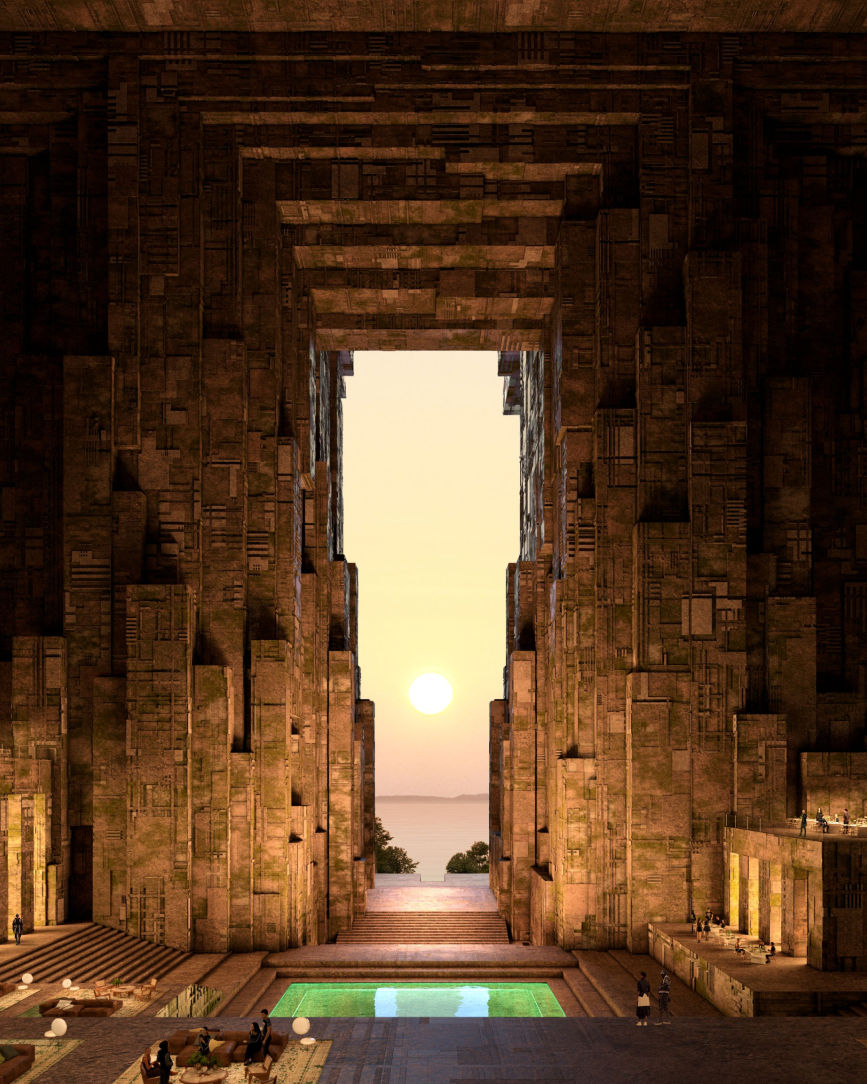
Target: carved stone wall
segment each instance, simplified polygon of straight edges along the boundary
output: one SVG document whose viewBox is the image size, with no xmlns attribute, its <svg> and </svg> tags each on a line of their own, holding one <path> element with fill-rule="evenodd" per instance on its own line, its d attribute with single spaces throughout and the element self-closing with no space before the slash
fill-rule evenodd
<svg viewBox="0 0 867 1084">
<path fill-rule="evenodd" d="M 332 937 L 362 905 L 373 839 L 372 704 L 361 699 L 356 657 L 357 571 L 342 557 L 341 403 L 355 348 L 483 347 L 499 350 L 506 411 L 522 413 L 521 547 L 509 572 L 506 689 L 491 714 L 493 884 L 515 937 L 570 946 L 647 948 L 647 923 L 724 903 L 723 821 L 727 814 L 774 820 L 800 806 L 802 755 L 863 751 L 867 654 L 864 381 L 867 244 L 863 118 L 867 101 L 867 39 L 743 30 L 804 30 L 805 5 L 785 3 L 766 25 L 696 22 L 693 33 L 522 32 L 513 34 L 277 33 L 181 29 L 146 35 L 0 34 L 0 249 L 2 253 L 0 504 L 0 759 L 14 767 L 14 799 L 44 795 L 46 826 L 40 852 L 57 917 L 87 915 L 160 941 L 215 950 L 276 947 Z M 18 13 L 31 31 L 81 26 L 34 4 Z M 610 8 L 612 26 L 630 30 L 625 7 Z"/>
</svg>

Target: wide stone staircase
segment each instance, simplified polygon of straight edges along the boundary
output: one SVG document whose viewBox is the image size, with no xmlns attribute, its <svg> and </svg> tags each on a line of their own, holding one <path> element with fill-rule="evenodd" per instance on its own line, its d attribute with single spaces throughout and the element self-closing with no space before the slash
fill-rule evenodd
<svg viewBox="0 0 867 1084">
<path fill-rule="evenodd" d="M 481 944 L 496 945 L 509 944 L 507 926 L 501 916 L 494 911 L 369 911 L 359 916 L 351 928 L 338 934 L 337 944 Z"/>
<path fill-rule="evenodd" d="M 69 935 L 56 937 L 49 943 L 6 959 L 0 965 L 0 982 L 18 980 L 25 972 L 33 975 L 35 983 L 43 985 L 70 977 L 79 986 L 99 979 L 108 981 L 117 976 L 125 983 L 142 983 L 154 977 L 161 979 L 188 958 L 189 954 L 134 938 L 116 930 L 94 924 L 78 925 Z"/>
</svg>

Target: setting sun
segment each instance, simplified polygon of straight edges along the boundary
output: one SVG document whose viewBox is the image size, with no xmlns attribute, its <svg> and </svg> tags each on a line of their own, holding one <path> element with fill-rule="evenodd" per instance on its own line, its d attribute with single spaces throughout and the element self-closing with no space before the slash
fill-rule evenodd
<svg viewBox="0 0 867 1084">
<path fill-rule="evenodd" d="M 414 707 L 420 712 L 426 714 L 436 714 L 444 710 L 452 700 L 453 692 L 450 682 L 440 674 L 432 673 L 426 673 L 415 679 L 409 690 L 409 697 Z"/>
</svg>

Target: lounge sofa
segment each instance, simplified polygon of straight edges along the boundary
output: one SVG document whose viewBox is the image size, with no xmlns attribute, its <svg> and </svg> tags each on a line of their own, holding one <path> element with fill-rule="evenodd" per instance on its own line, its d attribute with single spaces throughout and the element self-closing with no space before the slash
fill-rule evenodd
<svg viewBox="0 0 867 1084">
<path fill-rule="evenodd" d="M 199 1037 L 201 1028 L 180 1030 L 173 1033 L 167 1039 L 169 1051 L 179 1066 L 186 1066 L 191 1056 L 199 1051 Z M 219 1029 L 209 1029 L 212 1037 L 219 1044 L 211 1052 L 222 1067 L 228 1067 L 233 1059 L 235 1051 L 235 1041 L 225 1038 Z"/>
<path fill-rule="evenodd" d="M 8 1055 L 15 1051 L 14 1056 L 5 1056 L 0 1063 L 0 1084 L 9 1084 L 25 1073 L 33 1064 L 35 1057 L 35 1046 L 23 1044 L 12 1044 L 0 1042 L 0 1053 Z"/>
<path fill-rule="evenodd" d="M 227 1066 L 232 1062 L 240 1062 L 244 1060 L 248 1036 L 248 1031 L 211 1028 L 210 1031 L 213 1038 L 225 1044 L 214 1051 L 214 1056 L 218 1057 L 221 1065 Z M 186 1065 L 190 1056 L 198 1050 L 198 1041 L 200 1029 L 178 1030 L 167 1038 L 169 1051 L 181 1066 Z M 275 1063 L 279 1058 L 288 1043 L 288 1034 L 273 1031 L 269 1051 Z M 261 1062 L 264 1060 L 261 1050 L 253 1061 Z"/>
<path fill-rule="evenodd" d="M 55 1015 L 67 1017 L 106 1017 L 111 1015 L 124 1004 L 121 1000 L 106 998 L 96 998 L 78 999 L 59 997 L 55 997 L 39 1003 L 39 1012 L 41 1016 Z M 57 1006 L 62 1001 L 62 1007 Z"/>
</svg>

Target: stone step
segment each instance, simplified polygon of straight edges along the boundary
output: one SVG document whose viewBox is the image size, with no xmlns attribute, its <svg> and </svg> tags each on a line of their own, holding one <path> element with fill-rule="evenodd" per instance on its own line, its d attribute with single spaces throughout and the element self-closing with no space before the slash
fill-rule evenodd
<svg viewBox="0 0 867 1084">
<path fill-rule="evenodd" d="M 222 957 L 215 966 L 202 976 L 200 985 L 219 991 L 224 995 L 208 1015 L 234 1015 L 226 1012 L 226 1006 L 242 993 L 250 983 L 257 979 L 261 972 L 262 963 L 268 952 L 261 951 L 248 953 L 235 953 Z"/>
<path fill-rule="evenodd" d="M 716 1007 L 674 975 L 670 973 L 670 1012 L 673 1017 L 711 1017 L 718 1018 L 722 1015 Z M 651 984 L 651 998 L 655 1005 L 661 967 L 660 963 L 651 956 L 642 954 L 632 954 L 624 950 L 611 950 L 610 954 L 628 973 L 634 982 L 633 991 L 641 970 L 645 971 Z"/>
<path fill-rule="evenodd" d="M 641 971 L 645 971 L 650 982 L 652 1014 L 656 1012 L 658 980 L 661 968 L 659 963 L 648 955 L 630 953 L 624 950 L 596 951 L 578 950 L 573 953 L 582 972 L 616 1016 L 627 1017 L 635 1015 L 637 982 Z M 672 974 L 670 1009 L 672 1017 L 718 1017 L 721 1013 Z"/>
<path fill-rule="evenodd" d="M 472 964 L 447 967 L 440 964 L 425 966 L 420 965 L 382 964 L 349 965 L 345 963 L 331 967 L 279 968 L 276 977 L 291 982 L 314 980 L 368 980 L 373 981 L 390 979 L 404 981 L 428 980 L 435 981 L 452 981 L 471 979 L 491 982 L 503 980 L 529 981 L 563 977 L 564 973 L 562 969 L 541 966 L 521 968 L 506 966 L 494 968 L 479 967 Z"/>
<path fill-rule="evenodd" d="M 563 979 L 587 1016 L 595 1018 L 610 1018 L 616 1015 L 610 1007 L 580 968 L 565 969 L 562 974 Z"/>
<path fill-rule="evenodd" d="M 337 939 L 339 944 L 429 944 L 435 943 L 488 944 L 509 944 L 508 932 L 504 920 L 497 914 L 489 911 L 431 912 L 383 912 L 362 913 L 356 920 L 351 929 L 341 932 Z"/>
<path fill-rule="evenodd" d="M 38 948 L 24 951 L 20 954 L 6 960 L 0 968 L 0 981 L 10 981 L 29 971 L 38 970 L 47 962 L 60 963 L 68 959 L 75 959 L 83 946 L 94 944 L 101 934 L 103 928 L 89 923 L 84 929 L 80 928 L 66 936 L 61 935 L 61 927 L 57 928 L 57 936 L 47 944 Z"/>
<path fill-rule="evenodd" d="M 253 1016 L 261 1007 L 270 1007 L 272 1003 L 272 997 L 271 992 L 277 979 L 277 973 L 274 968 L 260 967 L 259 971 L 235 994 L 231 1001 L 223 1002 L 219 1008 L 219 1015 L 227 1017 L 246 1017 Z M 281 990 L 274 1002 L 281 996 L 286 984 L 283 982 Z"/>
<path fill-rule="evenodd" d="M 126 984 L 143 982 L 153 977 L 162 978 L 188 955 L 181 951 L 134 938 L 119 931 L 94 924 L 66 938 L 62 938 L 51 945 L 20 956 L 15 960 L 14 965 L 7 964 L 0 973 L 0 979 L 13 979 L 28 971 L 33 974 L 36 982 L 41 984 L 60 981 L 68 975 L 78 986 L 97 979 L 107 980 L 119 976 Z"/>
</svg>

